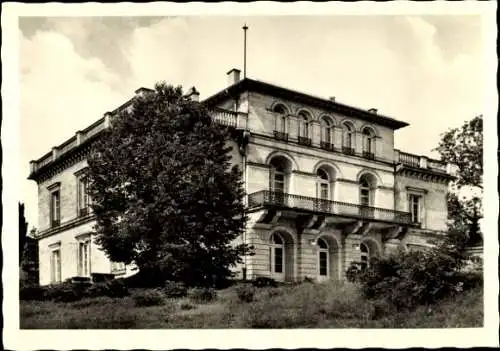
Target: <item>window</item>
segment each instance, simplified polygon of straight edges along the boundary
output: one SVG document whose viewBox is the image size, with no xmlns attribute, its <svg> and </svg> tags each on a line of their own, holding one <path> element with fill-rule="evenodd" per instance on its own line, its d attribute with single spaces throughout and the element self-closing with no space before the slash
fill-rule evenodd
<svg viewBox="0 0 500 351">
<path fill-rule="evenodd" d="M 56 248 L 58 249 L 53 249 L 51 252 L 51 260 L 50 264 L 51 268 L 51 283 L 56 283 L 61 282 L 61 252 L 60 248 Z"/>
<path fill-rule="evenodd" d="M 270 268 L 271 273 L 284 274 L 284 266 L 285 262 L 284 249 L 284 240 L 279 234 L 275 233 L 271 237 Z"/>
<path fill-rule="evenodd" d="M 78 274 L 79 276 L 86 277 L 90 276 L 90 244 L 91 246 L 90 238 L 84 240 L 80 240 L 78 243 Z"/>
<path fill-rule="evenodd" d="M 88 214 L 89 210 L 89 198 L 87 188 L 87 184 L 88 184 L 86 176 L 80 176 L 78 179 L 78 186 L 77 193 L 78 199 L 77 203 L 78 213 L 79 216 L 84 216 Z"/>
<path fill-rule="evenodd" d="M 366 244 L 362 243 L 360 246 L 360 254 L 361 268 L 364 269 L 368 268 L 369 266 L 369 255 L 370 255 L 368 246 Z"/>
<path fill-rule="evenodd" d="M 342 148 L 344 153 L 348 154 L 352 154 L 354 153 L 353 140 L 353 135 L 354 131 L 353 127 L 350 124 L 346 123 L 343 126 L 343 136 L 342 140 L 343 140 Z"/>
<path fill-rule="evenodd" d="M 308 114 L 305 112 L 300 112 L 298 116 L 298 135 L 299 137 L 308 138 L 309 136 L 309 123 Z"/>
<path fill-rule="evenodd" d="M 50 210 L 51 226 L 54 227 L 59 225 L 60 223 L 60 191 L 58 188 L 57 190 L 53 190 L 50 195 Z"/>
<path fill-rule="evenodd" d="M 366 179 L 361 179 L 360 186 L 360 205 L 365 206 L 370 206 L 371 201 L 370 196 L 371 198 L 370 190 L 370 186 Z"/>
<path fill-rule="evenodd" d="M 330 119 L 331 118 L 325 117 L 324 116 L 321 120 L 321 147 L 325 149 L 332 149 L 333 143 L 332 137 L 333 135 L 333 124 Z"/>
<path fill-rule="evenodd" d="M 286 111 L 285 107 L 283 105 L 279 104 L 274 107 L 273 111 L 276 115 L 276 120 L 275 131 L 281 133 L 285 134 L 287 132 L 286 123 L 287 125 Z"/>
<path fill-rule="evenodd" d="M 412 222 L 419 223 L 421 222 L 421 200 L 422 196 L 420 195 L 410 194 L 409 197 L 409 211 L 411 215 L 411 218 Z"/>
<path fill-rule="evenodd" d="M 366 158 L 373 159 L 375 150 L 374 144 L 375 140 L 375 135 L 373 131 L 369 128 L 364 128 L 363 131 L 363 156 Z"/>
<path fill-rule="evenodd" d="M 319 271 L 319 275 L 325 277 L 329 275 L 328 269 L 329 263 L 329 257 L 328 246 L 324 240 L 322 239 L 318 239 L 318 245 L 319 249 L 318 254 Z"/>
</svg>

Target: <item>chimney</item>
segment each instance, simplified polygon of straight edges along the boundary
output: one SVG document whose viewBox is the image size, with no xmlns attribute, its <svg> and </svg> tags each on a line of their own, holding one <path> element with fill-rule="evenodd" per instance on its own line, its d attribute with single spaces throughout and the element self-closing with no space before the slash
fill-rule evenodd
<svg viewBox="0 0 500 351">
<path fill-rule="evenodd" d="M 377 114 L 377 109 L 376 108 L 372 108 L 367 111 L 370 112 L 374 114 Z"/>
<path fill-rule="evenodd" d="M 335 102 L 335 96 L 331 96 L 330 98 L 329 96 L 329 100 L 333 102 Z"/>
<path fill-rule="evenodd" d="M 200 93 L 198 92 L 194 86 L 192 87 L 191 87 L 186 97 L 194 101 L 198 102 L 199 100 Z"/>
<path fill-rule="evenodd" d="M 227 72 L 228 80 L 228 86 L 231 86 L 239 82 L 240 80 L 240 75 L 241 71 L 238 69 L 234 68 Z"/>
</svg>

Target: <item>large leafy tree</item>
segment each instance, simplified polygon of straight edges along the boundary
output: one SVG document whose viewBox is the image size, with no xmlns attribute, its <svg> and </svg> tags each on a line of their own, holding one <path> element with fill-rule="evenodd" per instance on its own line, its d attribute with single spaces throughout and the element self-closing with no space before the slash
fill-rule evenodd
<svg viewBox="0 0 500 351">
<path fill-rule="evenodd" d="M 483 119 L 481 114 L 464 123 L 461 127 L 451 129 L 443 134 L 438 146 L 435 150 L 438 151 L 444 161 L 454 164 L 458 166 L 456 178 L 452 185 L 452 190 L 448 195 L 448 215 L 450 222 L 451 229 L 460 232 L 464 232 L 468 234 L 469 240 L 468 245 L 476 245 L 482 243 L 482 237 L 480 231 L 479 222 L 482 217 L 483 166 Z"/>
<path fill-rule="evenodd" d="M 157 284 L 167 279 L 182 281 L 190 285 L 211 285 L 214 278 L 219 279 L 231 276 L 230 268 L 241 261 L 241 256 L 249 252 L 249 246 L 235 243 L 244 230 L 245 218 L 243 199 L 244 193 L 239 169 L 231 164 L 228 144 L 229 130 L 213 122 L 205 106 L 184 96 L 181 87 L 174 87 L 162 82 L 155 85 L 155 90 L 135 100 L 131 111 L 122 111 L 112 118 L 111 126 L 95 144 L 89 158 L 89 194 L 92 199 L 92 208 L 97 218 L 96 239 L 112 261 L 136 264 L 143 278 Z"/>
</svg>

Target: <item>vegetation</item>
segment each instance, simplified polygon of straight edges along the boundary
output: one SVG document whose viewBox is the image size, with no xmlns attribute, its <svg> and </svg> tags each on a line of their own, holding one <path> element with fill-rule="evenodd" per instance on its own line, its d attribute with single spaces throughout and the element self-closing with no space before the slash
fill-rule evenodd
<svg viewBox="0 0 500 351">
<path fill-rule="evenodd" d="M 442 134 L 441 140 L 438 146 L 435 150 L 441 155 L 441 160 L 458 165 L 457 179 L 451 184 L 452 191 L 448 193 L 448 216 L 450 223 L 450 229 L 468 234 L 468 245 L 471 246 L 482 244 L 482 235 L 480 231 L 479 222 L 482 217 L 483 168 L 483 119 L 481 114 L 471 120 L 466 122 L 459 128 L 453 128 Z M 466 196 L 461 194 L 465 193 L 470 193 Z"/>
<path fill-rule="evenodd" d="M 136 264 L 144 280 L 155 286 L 162 286 L 166 280 L 180 281 L 189 286 L 212 286 L 218 281 L 231 276 L 230 268 L 241 261 L 241 257 L 250 251 L 246 245 L 231 245 L 243 230 L 246 218 L 244 213 L 243 192 L 240 170 L 236 166 L 230 167 L 229 129 L 213 122 L 205 107 L 183 95 L 181 87 L 175 88 L 164 83 L 158 83 L 153 91 L 136 100 L 131 111 L 122 111 L 112 118 L 111 127 L 96 144 L 89 158 L 89 194 L 93 200 L 92 207 L 97 218 L 96 241 L 104 250 L 112 261 Z"/>
<path fill-rule="evenodd" d="M 482 286 L 477 285 L 451 298 L 445 298 L 434 304 L 418 306 L 412 311 L 395 309 L 385 301 L 376 299 L 367 302 L 354 284 L 310 283 L 304 284 L 256 289 L 253 302 L 240 301 L 237 294 L 238 285 L 219 291 L 217 299 L 207 302 L 199 303 L 187 298 L 168 298 L 164 296 L 160 305 L 152 306 L 136 306 L 137 297 L 150 289 L 138 289 L 131 291 L 131 295 L 120 299 L 105 297 L 84 298 L 76 302 L 30 301 L 21 301 L 21 329 L 76 329 L 161 328 L 447 328 L 481 327 L 483 323 Z"/>
</svg>

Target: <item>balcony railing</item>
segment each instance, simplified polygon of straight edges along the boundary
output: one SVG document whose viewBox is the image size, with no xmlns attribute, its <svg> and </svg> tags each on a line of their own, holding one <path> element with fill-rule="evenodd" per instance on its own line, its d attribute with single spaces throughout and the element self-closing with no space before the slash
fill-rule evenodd
<svg viewBox="0 0 500 351">
<path fill-rule="evenodd" d="M 342 146 L 342 152 L 347 155 L 354 155 L 354 148 L 345 146 Z"/>
<path fill-rule="evenodd" d="M 209 110 L 209 113 L 213 119 L 213 120 L 222 125 L 236 128 L 237 124 L 237 112 L 227 110 L 219 108 L 213 108 Z"/>
<path fill-rule="evenodd" d="M 254 208 L 262 206 L 277 206 L 296 209 L 323 213 L 343 216 L 347 216 L 406 224 L 417 224 L 412 221 L 411 214 L 407 212 L 397 211 L 394 210 L 336 201 L 319 199 L 317 198 L 272 191 L 263 190 L 248 195 L 248 204 L 249 208 Z"/>
<path fill-rule="evenodd" d="M 366 151 L 363 151 L 363 157 L 370 160 L 374 160 L 375 158 L 374 153 Z"/>
<path fill-rule="evenodd" d="M 334 144 L 328 142 L 322 141 L 320 143 L 320 147 L 325 150 L 333 151 L 334 149 Z"/>
<path fill-rule="evenodd" d="M 300 136 L 298 138 L 298 142 L 300 145 L 311 146 L 311 138 Z"/>
<path fill-rule="evenodd" d="M 405 165 L 418 168 L 420 165 L 420 160 L 419 156 L 402 152 L 399 152 L 399 162 Z"/>
<path fill-rule="evenodd" d="M 288 134 L 283 132 L 277 131 L 275 129 L 274 134 L 274 138 L 278 140 L 287 141 L 288 139 Z"/>
</svg>

